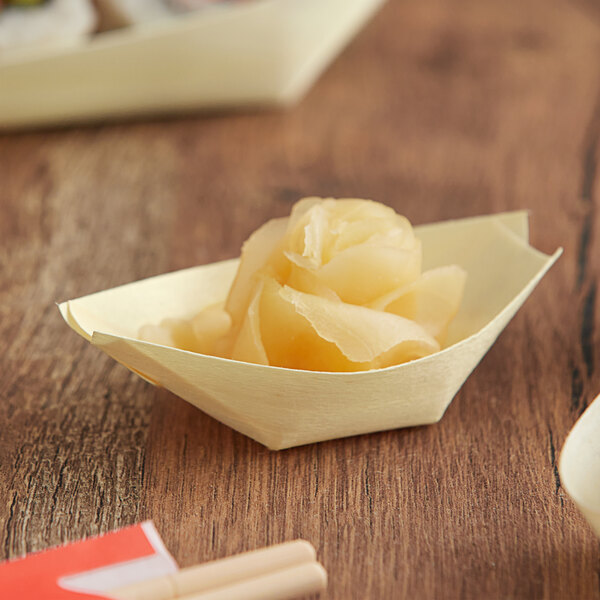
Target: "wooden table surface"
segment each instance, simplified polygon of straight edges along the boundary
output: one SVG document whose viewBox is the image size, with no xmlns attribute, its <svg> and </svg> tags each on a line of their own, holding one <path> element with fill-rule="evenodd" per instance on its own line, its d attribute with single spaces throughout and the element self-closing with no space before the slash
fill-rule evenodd
<svg viewBox="0 0 600 600">
<path fill-rule="evenodd" d="M 600 388 L 597 276 L 600 256 L 600 13 L 593 1 L 391 0 L 365 28 L 296 108 L 288 111 L 205 116 L 2 135 L 0 143 L 0 560 L 152 518 L 178 563 L 187 565 L 298 537 L 312 541 L 331 578 L 325 599 L 438 598 L 600 598 L 600 544 L 561 486 L 556 462 L 569 429 Z M 566 250 L 457 395 L 440 424 L 321 443 L 275 453 L 228 428 L 163 389 L 154 388 L 82 340 L 65 325 L 53 303 L 164 272 L 235 256 L 247 235 L 268 218 L 287 214 L 293 202 L 306 194 L 373 198 L 391 205 L 416 224 L 522 208 L 531 209 L 532 244 L 548 254 L 561 244 Z"/>
</svg>

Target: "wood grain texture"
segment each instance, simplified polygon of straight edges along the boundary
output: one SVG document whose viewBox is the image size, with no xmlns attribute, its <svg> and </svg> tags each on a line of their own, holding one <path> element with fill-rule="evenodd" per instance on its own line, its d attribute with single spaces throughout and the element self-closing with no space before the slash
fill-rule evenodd
<svg viewBox="0 0 600 600">
<path fill-rule="evenodd" d="M 152 518 L 181 566 L 301 536 L 313 542 L 331 577 L 326 599 L 403 598 L 600 598 L 600 546 L 561 487 L 556 464 L 568 430 L 600 388 L 598 278 L 600 263 L 600 17 L 592 1 L 391 0 L 327 72 L 299 106 L 287 112 L 239 114 L 4 135 L 0 145 L 0 559 Z M 440 424 L 340 440 L 274 453 L 218 423 L 166 391 L 153 388 L 81 340 L 61 320 L 54 302 L 168 271 L 235 256 L 245 236 L 269 217 L 285 215 L 298 197 L 314 194 L 371 198 L 388 203 L 416 223 L 529 207 L 533 244 L 548 253 L 563 244 L 565 253 L 465 384 Z"/>
</svg>

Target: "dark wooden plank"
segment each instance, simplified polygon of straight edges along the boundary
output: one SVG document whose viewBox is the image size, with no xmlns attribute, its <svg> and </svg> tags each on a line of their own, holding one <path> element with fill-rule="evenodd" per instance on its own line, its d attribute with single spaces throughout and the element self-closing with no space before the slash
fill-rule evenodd
<svg viewBox="0 0 600 600">
<path fill-rule="evenodd" d="M 311 539 L 330 574 L 331 586 L 324 598 L 600 598 L 599 544 L 560 485 L 556 465 L 567 431 L 600 387 L 598 365 L 598 319 L 600 119 L 600 23 L 593 15 L 593 3 L 567 3 L 416 0 L 388 3 L 297 107 L 291 111 L 182 119 L 0 136 L 0 399 L 0 559 L 152 517 L 182 566 L 295 537 Z M 268 217 L 286 214 L 296 198 L 312 194 L 371 198 L 388 203 L 417 223 L 518 208 L 531 208 L 533 244 L 547 252 L 562 244 L 566 252 L 469 379 L 439 425 L 352 438 L 273 453 L 206 416 L 164 390 L 152 388 L 87 345 L 63 324 L 53 302 L 170 270 L 237 255 L 242 240 Z"/>
</svg>

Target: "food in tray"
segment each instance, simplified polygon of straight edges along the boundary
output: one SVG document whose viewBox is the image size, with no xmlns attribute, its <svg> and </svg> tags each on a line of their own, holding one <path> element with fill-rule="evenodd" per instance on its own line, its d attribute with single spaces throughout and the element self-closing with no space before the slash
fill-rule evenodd
<svg viewBox="0 0 600 600">
<path fill-rule="evenodd" d="M 95 0 L 100 17 L 101 29 L 106 30 L 151 21 L 173 15 L 173 11 L 169 4 L 163 0 Z"/>
<path fill-rule="evenodd" d="M 28 47 L 58 47 L 71 45 L 83 41 L 93 33 L 154 21 L 217 4 L 231 4 L 217 0 L 0 0 L 0 58 L 12 57 L 14 52 L 19 52 Z"/>
<path fill-rule="evenodd" d="M 212 326 L 218 339 L 220 327 L 229 331 L 231 319 L 218 304 L 229 295 L 241 262 L 237 258 L 163 274 L 61 303 L 58 307 L 67 324 L 90 343 L 150 382 L 164 387 L 220 421 L 275 450 L 363 433 L 438 422 L 462 385 L 562 252 L 560 248 L 548 256 L 528 244 L 528 218 L 526 210 L 419 225 L 413 230 L 423 247 L 423 277 L 450 263 L 458 265 L 469 275 L 459 309 L 449 326 L 443 349 L 424 358 L 381 369 L 351 372 L 317 372 L 308 370 L 272 368 L 239 360 L 229 360 L 168 345 L 173 329 L 161 321 L 177 318 L 184 334 L 189 334 L 194 315 L 208 306 L 225 320 L 221 322 L 202 310 L 201 327 Z M 252 288 L 252 273 L 257 273 L 270 257 L 264 248 L 251 262 L 250 241 L 259 236 L 257 232 L 245 245 L 243 255 L 245 278 L 239 272 L 235 287 L 240 290 Z M 138 333 L 150 323 L 167 339 L 157 344 L 138 339 Z M 278 219 L 258 230 L 277 238 Z M 353 237 L 353 244 L 358 247 L 363 240 Z M 291 221 L 284 222 L 286 232 Z"/>
<path fill-rule="evenodd" d="M 221 0 L 95 0 L 100 19 L 102 30 L 111 29 L 145 23 L 204 8 L 213 5 L 232 3 Z"/>
<path fill-rule="evenodd" d="M 244 244 L 237 274 L 224 304 L 209 306 L 190 320 L 172 319 L 142 327 L 139 333 L 141 339 L 192 351 L 252 363 L 308 370 L 331 371 L 358 371 L 391 366 L 429 355 L 442 349 L 448 325 L 459 308 L 466 279 L 465 271 L 454 264 L 421 272 L 421 244 L 408 220 L 383 204 L 365 200 L 305 198 L 293 207 L 290 217 L 271 220 L 255 231 Z"/>
<path fill-rule="evenodd" d="M 184 12 L 192 11 L 212 5 L 232 3 L 221 0 L 95 0 L 97 6 L 102 19 L 103 29 L 107 29 L 144 23 L 171 16 Z"/>
<path fill-rule="evenodd" d="M 67 46 L 79 43 L 87 38 L 95 29 L 97 25 L 97 16 L 91 0 L 49 0 L 45 2 L 22 1 L 4 2 L 4 6 L 0 13 L 0 59 L 13 51 L 33 46 Z"/>
</svg>

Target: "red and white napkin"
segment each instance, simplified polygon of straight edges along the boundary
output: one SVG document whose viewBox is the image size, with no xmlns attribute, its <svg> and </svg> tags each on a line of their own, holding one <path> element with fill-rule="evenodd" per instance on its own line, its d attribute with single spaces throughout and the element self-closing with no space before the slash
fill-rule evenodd
<svg viewBox="0 0 600 600">
<path fill-rule="evenodd" d="M 107 598 L 110 590 L 160 576 L 175 573 L 179 568 L 166 549 L 153 524 L 149 521 L 107 534 L 29 555 L 24 558 L 0 563 L 0 598 L 7 600 L 76 600 Z"/>
</svg>

